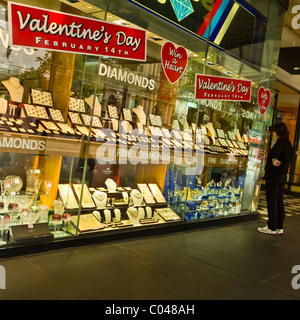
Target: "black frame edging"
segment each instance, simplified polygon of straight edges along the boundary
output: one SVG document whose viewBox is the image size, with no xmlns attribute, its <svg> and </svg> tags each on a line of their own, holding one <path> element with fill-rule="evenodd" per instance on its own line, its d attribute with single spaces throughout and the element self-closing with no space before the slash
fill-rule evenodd
<svg viewBox="0 0 300 320">
<path fill-rule="evenodd" d="M 77 247 L 92 244 L 105 244 L 111 242 L 119 242 L 124 240 L 141 239 L 148 237 L 160 236 L 182 232 L 212 228 L 216 228 L 221 226 L 232 225 L 241 223 L 257 221 L 259 216 L 259 212 L 252 212 L 247 214 L 232 215 L 225 217 L 206 220 L 201 220 L 197 221 L 173 223 L 147 228 L 130 229 L 130 231 L 124 229 L 119 232 L 113 231 L 110 233 L 90 233 L 71 238 L 41 243 L 34 243 L 23 245 L 18 245 L 4 248 L 0 250 L 0 259 L 4 258 L 15 257 L 21 255 L 27 255 L 58 250 L 71 247 Z"/>
</svg>

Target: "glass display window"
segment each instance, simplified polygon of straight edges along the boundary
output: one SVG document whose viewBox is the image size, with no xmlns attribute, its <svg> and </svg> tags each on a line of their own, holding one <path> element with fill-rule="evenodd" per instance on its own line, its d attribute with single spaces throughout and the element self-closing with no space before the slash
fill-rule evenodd
<svg viewBox="0 0 300 320">
<path fill-rule="evenodd" d="M 91 4 L 87 1 L 32 1 L 28 4 L 21 1 L 0 5 L 2 23 L 1 39 L 8 39 L 8 24 L 14 45 L 9 47 L 2 40 L 0 68 L 0 165 L 1 199 L 0 206 L 1 244 L 3 248 L 36 241 L 54 241 L 156 228 L 210 219 L 214 220 L 237 215 L 249 215 L 256 211 L 256 199 L 260 184 L 270 108 L 262 115 L 257 104 L 257 93 L 262 83 L 268 85 L 273 75 L 261 73 L 260 66 L 270 60 L 261 40 L 259 44 L 245 43 L 239 55 L 227 37 L 212 39 L 213 34 L 200 34 L 191 29 L 193 22 L 202 25 L 211 9 L 200 2 L 193 6 L 202 14 L 194 21 L 196 12 L 181 24 L 169 22 L 178 19 L 179 10 L 167 20 L 142 9 L 135 1 L 101 1 Z M 218 86 L 240 90 L 229 99 L 229 94 L 220 95 L 216 89 L 205 98 L 196 97 L 200 86 L 210 88 L 210 83 L 198 82 L 198 76 L 221 77 Z M 250 16 L 244 6 L 228 0 L 235 9 L 241 9 L 235 18 L 233 26 L 238 24 L 237 17 L 243 16 L 253 23 L 268 23 L 253 9 Z M 253 46 L 257 49 L 255 57 L 249 57 L 248 52 Z M 231 28 L 229 35 L 237 39 L 237 30 Z M 20 37 L 23 31 L 33 37 Z M 270 70 L 271 65 L 264 65 L 262 70 Z M 24 28 L 18 29 L 14 19 Z M 33 14 L 25 20 L 28 11 Z M 19 7 L 19 15 L 13 9 Z"/>
</svg>

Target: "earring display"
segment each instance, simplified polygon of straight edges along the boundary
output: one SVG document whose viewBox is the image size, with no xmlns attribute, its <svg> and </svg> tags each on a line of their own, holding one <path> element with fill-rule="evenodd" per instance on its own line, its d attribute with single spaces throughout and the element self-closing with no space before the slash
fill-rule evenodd
<svg viewBox="0 0 300 320">
<path fill-rule="evenodd" d="M 29 117 L 43 119 L 49 119 L 49 117 L 45 107 L 41 106 L 37 106 L 26 104 L 24 104 L 24 107 L 28 118 Z"/>
<path fill-rule="evenodd" d="M 42 124 L 45 129 L 50 130 L 56 131 L 59 130 L 59 129 L 54 122 L 42 120 L 40 123 Z"/>
<path fill-rule="evenodd" d="M 59 121 L 64 122 L 64 118 L 62 114 L 61 110 L 57 109 L 49 108 L 50 115 L 53 121 Z"/>
<path fill-rule="evenodd" d="M 82 122 L 80 118 L 79 113 L 72 112 L 68 112 L 68 114 L 71 124 L 82 124 Z"/>
<path fill-rule="evenodd" d="M 95 204 L 90 193 L 88 188 L 86 184 L 84 184 L 82 197 L 82 201 L 81 202 L 82 208 L 95 208 Z M 78 200 L 80 199 L 82 190 L 82 185 L 80 184 L 73 184 L 73 187 Z"/>
<path fill-rule="evenodd" d="M 166 201 L 162 193 L 157 184 L 148 184 L 149 187 L 154 197 L 158 203 L 165 203 Z"/>
<path fill-rule="evenodd" d="M 175 119 L 173 122 L 173 124 L 172 129 L 175 130 L 180 130 L 180 126 L 179 121 Z"/>
<path fill-rule="evenodd" d="M 83 124 L 89 126 L 92 118 L 92 127 L 102 128 L 102 125 L 100 120 L 99 117 L 95 116 L 92 117 L 92 116 L 85 114 L 81 114 L 81 117 L 83 121 Z"/>
<path fill-rule="evenodd" d="M 82 112 L 84 113 L 86 111 L 84 101 L 85 100 L 74 97 L 70 97 L 69 102 L 69 110 L 71 111 L 78 112 Z"/>
<path fill-rule="evenodd" d="M 166 221 L 172 221 L 181 220 L 179 216 L 173 211 L 169 208 L 158 208 L 156 209 L 155 209 L 162 218 Z"/>
<path fill-rule="evenodd" d="M 37 89 L 31 89 L 31 100 L 32 104 L 42 105 L 45 106 L 51 106 L 53 105 L 52 100 L 52 96 L 51 92 L 42 91 Z"/>
<path fill-rule="evenodd" d="M 128 121 L 132 121 L 132 114 L 130 109 L 122 108 L 123 116 L 123 120 Z"/>
<path fill-rule="evenodd" d="M 70 126 L 70 125 L 63 123 L 61 123 L 57 122 L 56 125 L 60 128 L 62 132 L 69 133 L 73 135 L 75 134 L 75 132 Z"/>
<path fill-rule="evenodd" d="M 152 114 L 149 115 L 150 123 L 153 126 L 157 126 L 161 127 L 162 125 L 162 121 L 161 116 Z"/>
<path fill-rule="evenodd" d="M 72 189 L 70 185 L 68 184 L 59 184 L 58 186 L 58 190 L 60 198 L 63 202 L 64 203 L 66 208 L 69 209 L 78 209 L 79 207 L 76 199 Z"/>
<path fill-rule="evenodd" d="M 171 135 L 168 129 L 163 127 L 162 129 L 161 127 L 162 132 L 166 138 L 171 138 Z"/>
<path fill-rule="evenodd" d="M 109 118 L 113 118 L 118 119 L 118 115 L 117 108 L 116 106 L 108 105 L 108 114 Z"/>
<path fill-rule="evenodd" d="M 163 132 L 162 134 L 161 128 L 153 126 L 149 126 L 149 130 L 150 130 L 152 136 L 163 136 Z"/>
<path fill-rule="evenodd" d="M 150 190 L 149 189 L 147 185 L 148 184 L 137 184 L 137 186 L 141 192 L 143 196 L 144 200 L 146 204 L 152 204 L 156 203 L 156 202 L 153 197 Z"/>
<path fill-rule="evenodd" d="M 78 216 L 72 216 L 72 218 L 71 222 L 74 228 L 76 228 L 78 223 L 78 231 L 81 233 L 82 233 L 90 231 L 105 229 L 104 228 L 103 224 L 99 221 L 97 219 L 93 214 L 81 214 L 79 217 Z M 78 221 L 78 219 L 79 218 L 79 224 Z"/>
</svg>

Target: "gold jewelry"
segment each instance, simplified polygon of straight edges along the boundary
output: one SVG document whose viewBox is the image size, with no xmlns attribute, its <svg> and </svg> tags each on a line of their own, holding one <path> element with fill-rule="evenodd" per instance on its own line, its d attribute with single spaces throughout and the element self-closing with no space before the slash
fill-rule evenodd
<svg viewBox="0 0 300 320">
<path fill-rule="evenodd" d="M 22 86 L 21 85 L 19 81 L 19 86 L 17 86 L 13 85 L 10 81 L 10 79 L 7 80 L 10 85 L 16 89 L 18 89 Z"/>
<path fill-rule="evenodd" d="M 135 218 L 138 217 L 139 212 L 138 211 L 136 208 L 128 208 L 127 211 L 131 216 Z M 135 213 L 130 210 L 134 210 L 137 212 Z"/>
<path fill-rule="evenodd" d="M 138 190 L 134 189 L 133 191 L 132 189 L 131 195 L 132 195 L 136 198 L 140 199 L 142 196 L 142 195 Z"/>
</svg>

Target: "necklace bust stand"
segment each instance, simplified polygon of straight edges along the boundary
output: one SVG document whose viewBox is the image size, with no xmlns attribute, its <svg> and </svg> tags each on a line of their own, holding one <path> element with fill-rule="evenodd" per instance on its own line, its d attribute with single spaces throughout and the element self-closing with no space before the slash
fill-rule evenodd
<svg viewBox="0 0 300 320">
<path fill-rule="evenodd" d="M 130 195 L 131 195 L 133 202 L 134 206 L 141 206 L 143 202 L 143 197 L 140 191 L 136 189 L 133 189 Z"/>
<path fill-rule="evenodd" d="M 15 102 L 22 102 L 23 95 L 24 91 L 24 87 L 20 84 L 19 79 L 14 77 L 12 77 L 7 80 L 3 80 L 2 83 L 6 88 L 8 91 L 10 95 L 10 99 Z"/>
<path fill-rule="evenodd" d="M 131 110 L 137 115 L 139 122 L 140 122 L 144 125 L 146 125 L 146 116 L 143 109 L 143 106 L 139 105 Z"/>
<path fill-rule="evenodd" d="M 139 222 L 140 218 L 138 209 L 136 207 L 130 206 L 132 207 L 128 207 L 127 212 L 128 217 L 130 221 L 133 225 L 139 224 Z"/>
<path fill-rule="evenodd" d="M 103 213 L 104 213 L 104 219 L 105 217 L 104 221 L 106 224 L 110 224 L 111 222 L 111 211 L 106 209 Z"/>
<path fill-rule="evenodd" d="M 120 209 L 114 209 L 115 221 L 116 222 L 121 222 L 121 213 Z"/>
<path fill-rule="evenodd" d="M 108 191 L 109 192 L 116 192 L 117 185 L 116 184 L 112 179 L 108 178 L 105 182 L 106 187 L 107 185 Z"/>
<path fill-rule="evenodd" d="M 94 103 L 94 108 L 93 115 L 96 116 L 100 117 L 101 115 L 101 105 L 98 100 L 97 96 L 91 95 L 87 98 L 85 98 L 85 102 L 88 104 L 92 111 L 93 109 L 93 101 Z"/>
<path fill-rule="evenodd" d="M 96 205 L 97 209 L 106 207 L 107 201 L 107 194 L 103 192 L 99 191 L 95 191 L 92 197 L 93 197 L 94 200 Z"/>
</svg>

